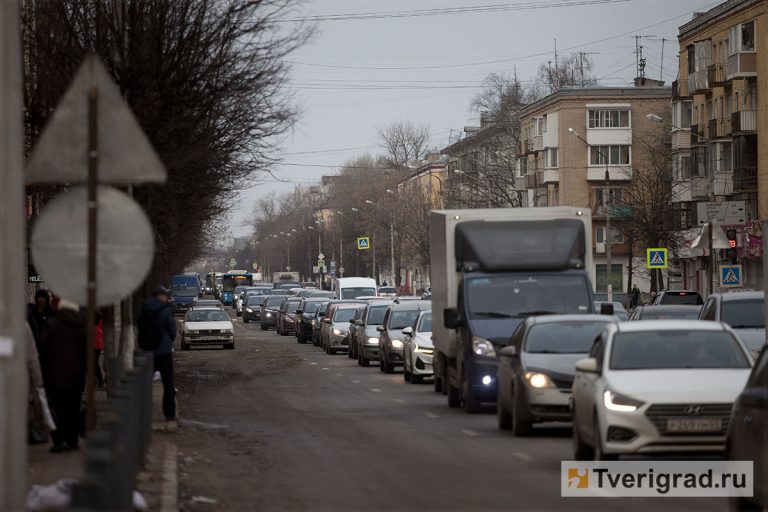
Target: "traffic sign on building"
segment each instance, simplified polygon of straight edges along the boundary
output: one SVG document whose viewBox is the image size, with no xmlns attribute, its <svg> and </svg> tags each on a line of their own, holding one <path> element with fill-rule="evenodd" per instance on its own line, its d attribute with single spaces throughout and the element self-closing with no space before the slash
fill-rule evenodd
<svg viewBox="0 0 768 512">
<path fill-rule="evenodd" d="M 668 268 L 668 250 L 665 248 L 647 248 L 647 260 L 646 265 L 648 269 L 664 269 Z"/>
<path fill-rule="evenodd" d="M 734 288 L 742 286 L 742 265 L 720 265 L 720 286 L 724 288 Z"/>
<path fill-rule="evenodd" d="M 713 221 L 728 225 L 742 224 L 747 221 L 746 201 L 728 201 L 720 203 L 709 201 L 697 202 L 697 219 L 699 225 L 703 225 L 708 222 Z"/>
</svg>

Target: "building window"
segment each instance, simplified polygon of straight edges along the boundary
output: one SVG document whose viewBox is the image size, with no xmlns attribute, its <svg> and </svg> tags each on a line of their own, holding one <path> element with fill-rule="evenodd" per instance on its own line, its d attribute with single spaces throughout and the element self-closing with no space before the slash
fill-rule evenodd
<svg viewBox="0 0 768 512">
<path fill-rule="evenodd" d="M 614 293 L 621 293 L 623 290 L 623 264 L 611 264 L 611 277 L 612 289 Z M 596 264 L 596 293 L 607 293 L 607 264 Z"/>
<path fill-rule="evenodd" d="M 628 145 L 612 145 L 610 146 L 590 146 L 590 165 L 594 166 L 603 165 L 630 165 L 631 159 L 631 147 Z"/>
<path fill-rule="evenodd" d="M 623 232 L 618 229 L 612 227 L 610 231 L 611 235 L 611 239 L 612 245 L 620 244 L 624 243 L 624 236 Z M 595 236 L 596 242 L 601 244 L 605 242 L 605 227 L 596 227 Z"/>
<path fill-rule="evenodd" d="M 526 176 L 528 173 L 528 163 L 527 156 L 526 158 L 522 158 L 518 160 L 519 164 L 519 176 Z"/>
<path fill-rule="evenodd" d="M 558 168 L 558 148 L 547 148 L 546 151 L 546 159 L 545 164 L 546 168 Z"/>
<path fill-rule="evenodd" d="M 696 70 L 696 63 L 695 59 L 696 55 L 694 44 L 687 47 L 688 67 L 688 74 L 693 74 Z"/>
<path fill-rule="evenodd" d="M 614 207 L 623 204 L 623 189 L 618 187 L 609 187 L 609 203 L 613 205 Z M 595 202 L 597 206 L 602 206 L 604 203 L 605 187 L 599 187 L 594 189 Z"/>
<path fill-rule="evenodd" d="M 544 118 L 540 117 L 538 117 L 534 119 L 534 136 L 538 136 L 542 135 L 545 130 L 545 122 Z"/>
<path fill-rule="evenodd" d="M 755 25 L 753 20 L 733 27 L 729 31 L 729 55 L 733 55 L 742 52 L 755 52 Z"/>
<path fill-rule="evenodd" d="M 625 128 L 630 126 L 630 111 L 626 109 L 617 110 L 601 109 L 596 109 L 594 110 L 589 110 L 589 128 Z"/>
</svg>

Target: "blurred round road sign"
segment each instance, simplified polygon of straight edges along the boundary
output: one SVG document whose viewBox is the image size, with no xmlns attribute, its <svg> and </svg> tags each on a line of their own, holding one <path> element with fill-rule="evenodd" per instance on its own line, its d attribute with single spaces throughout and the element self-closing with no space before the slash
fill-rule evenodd
<svg viewBox="0 0 768 512">
<path fill-rule="evenodd" d="M 343 274 L 345 271 L 343 267 L 342 267 L 338 269 L 339 273 Z"/>
<path fill-rule="evenodd" d="M 97 263 L 97 306 L 110 305 L 132 293 L 145 279 L 151 267 L 154 255 L 154 233 L 148 218 L 139 205 L 129 196 L 109 186 L 98 186 Z M 31 238 L 31 255 L 36 268 L 54 293 L 84 306 L 87 302 L 87 191 L 85 187 L 78 186 L 55 197 L 46 207 L 35 224 Z"/>
</svg>

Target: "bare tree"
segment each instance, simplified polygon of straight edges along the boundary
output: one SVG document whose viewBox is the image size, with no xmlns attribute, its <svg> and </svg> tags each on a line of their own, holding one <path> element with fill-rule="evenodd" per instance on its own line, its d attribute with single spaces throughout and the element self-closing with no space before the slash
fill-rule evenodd
<svg viewBox="0 0 768 512">
<path fill-rule="evenodd" d="M 531 94 L 541 97 L 555 92 L 566 86 L 589 86 L 597 84 L 597 79 L 593 72 L 593 63 L 590 57 L 584 53 L 578 53 L 561 58 L 556 63 L 550 62 L 541 64 L 538 69 L 536 80 L 532 88 Z"/>
<path fill-rule="evenodd" d="M 389 163 L 396 168 L 406 168 L 410 162 L 422 159 L 427 154 L 431 138 L 431 131 L 428 123 L 418 123 L 411 120 L 402 120 L 390 123 L 381 127 L 377 128 L 378 140 L 380 146 L 385 150 Z"/>
</svg>

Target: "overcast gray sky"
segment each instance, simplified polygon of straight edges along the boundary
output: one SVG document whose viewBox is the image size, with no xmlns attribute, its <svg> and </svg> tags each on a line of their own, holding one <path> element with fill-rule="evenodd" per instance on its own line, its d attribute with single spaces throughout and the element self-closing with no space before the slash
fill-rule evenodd
<svg viewBox="0 0 768 512">
<path fill-rule="evenodd" d="M 377 152 L 376 127 L 400 118 L 426 122 L 431 126 L 434 146 L 447 146 L 450 129 L 458 130 L 477 121 L 468 106 L 486 74 L 516 71 L 521 82 L 532 80 L 540 63 L 554 60 L 555 38 L 559 55 L 590 51 L 601 85 L 627 85 L 635 77 L 635 35 L 648 36 L 641 39 L 647 61 L 646 76 L 672 81 L 677 77 L 677 28 L 692 18 L 693 12 L 710 9 L 721 2 L 696 0 L 316 0 L 307 2 L 302 11 L 306 17 L 358 13 L 397 13 L 403 16 L 319 22 L 317 35 L 289 59 L 293 62 L 290 87 L 304 113 L 290 136 L 284 141 L 284 164 L 272 169 L 277 181 L 262 183 L 242 192 L 230 219 L 232 233 L 237 237 L 251 233 L 246 223 L 258 198 L 273 192 L 280 194 L 292 191 L 295 185 L 316 183 L 323 174 L 334 174 L 347 159 L 368 152 Z M 415 16 L 413 10 L 476 7 L 507 4 L 511 10 L 423 16 Z M 666 38 L 662 69 L 662 38 Z"/>
</svg>

